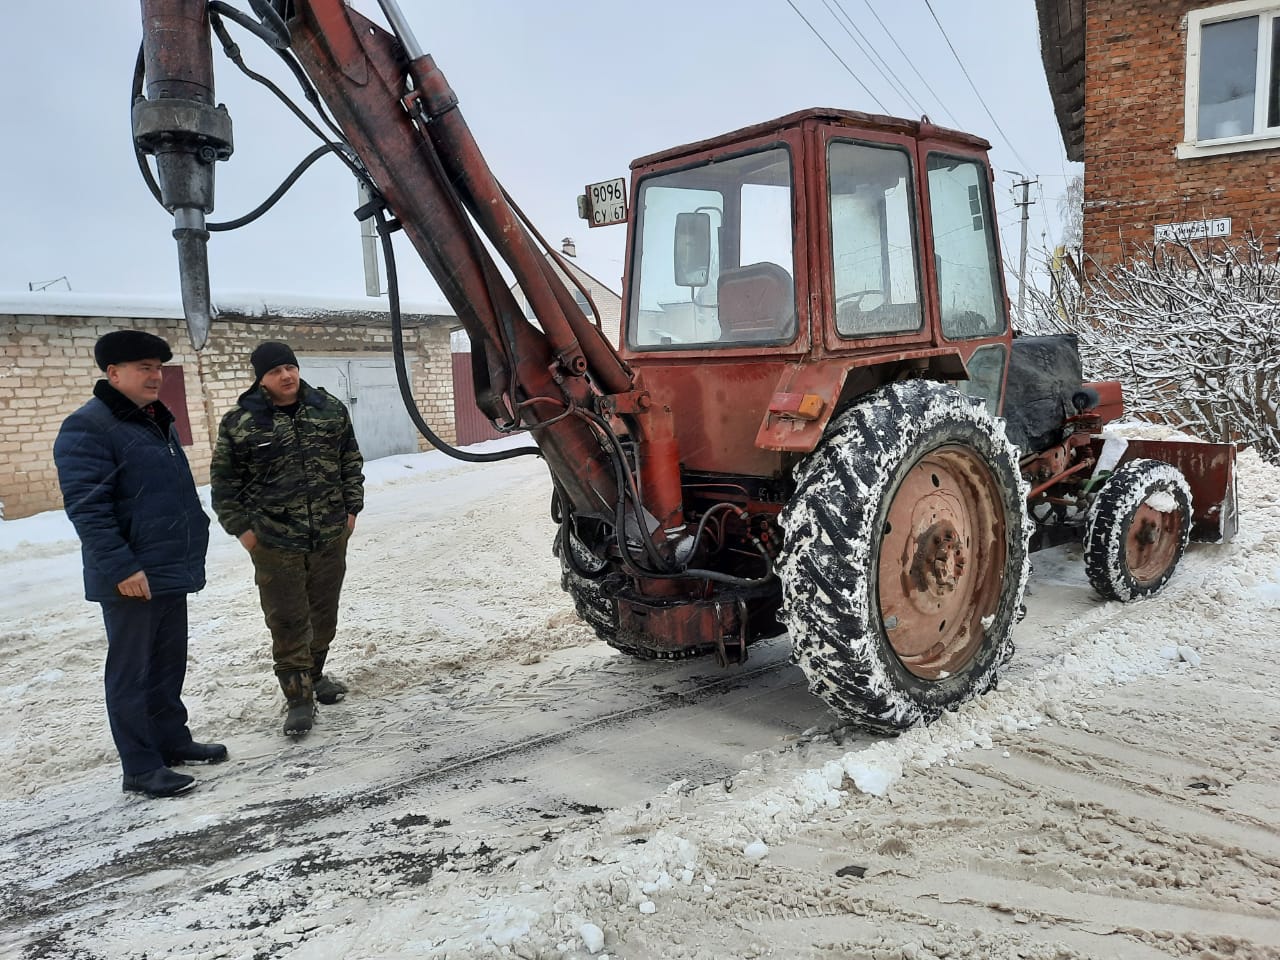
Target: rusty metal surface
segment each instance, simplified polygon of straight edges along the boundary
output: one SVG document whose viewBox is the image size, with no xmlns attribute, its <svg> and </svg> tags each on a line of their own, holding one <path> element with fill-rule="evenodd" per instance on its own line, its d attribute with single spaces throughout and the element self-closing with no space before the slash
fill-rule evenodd
<svg viewBox="0 0 1280 960">
<path fill-rule="evenodd" d="M 337 0 L 315 0 L 299 6 L 300 15 L 290 22 L 294 50 L 328 108 L 379 185 L 391 209 L 471 337 L 492 356 L 510 356 L 516 399 L 584 397 L 588 386 L 575 378 L 555 379 L 554 352 L 564 347 L 530 325 L 474 230 L 454 185 L 443 171 L 444 154 L 451 152 L 426 141 L 401 102 L 405 90 L 404 67 L 396 41 L 386 31 Z M 610 512 L 619 498 L 613 470 L 602 460 L 598 439 L 578 418 L 570 417 L 536 431 L 536 439 L 562 489 L 578 513 Z M 487 168 L 471 140 L 457 109 L 446 129 L 435 133 L 456 138 L 454 153 Z M 546 408 L 528 413 L 530 417 L 547 416 Z M 546 261 L 538 257 L 540 271 Z"/>
<path fill-rule="evenodd" d="M 990 150 L 990 142 L 980 137 L 953 129 L 935 126 L 925 121 L 915 121 L 883 115 L 831 108 L 809 108 L 733 131 L 716 137 L 671 148 L 638 158 L 631 165 L 633 170 L 681 158 L 713 149 L 739 149 L 743 141 L 778 134 L 807 122 L 811 124 L 830 124 L 845 127 L 850 131 L 897 134 L 912 137 L 930 137 L 947 140 L 957 146 L 969 149 Z"/>
<path fill-rule="evenodd" d="M 886 636 L 903 665 L 916 676 L 936 681 L 967 667 L 985 637 L 984 615 L 996 609 L 1005 568 L 1005 531 L 999 489 L 989 468 L 970 447 L 948 446 L 934 450 L 912 468 L 895 491 L 880 546 L 877 583 L 879 606 Z"/>
<path fill-rule="evenodd" d="M 147 96 L 152 99 L 187 99 L 211 106 L 214 102 L 214 74 L 205 0 L 142 0 L 141 6 L 147 88 Z"/>
<path fill-rule="evenodd" d="M 741 605 L 734 599 L 708 600 L 685 599 L 676 604 L 648 603 L 636 598 L 618 598 L 619 640 L 622 645 L 666 655 L 715 647 L 719 649 L 740 647 L 744 628 L 741 616 Z"/>
<path fill-rule="evenodd" d="M 1091 412 L 1100 418 L 1100 422 L 1104 424 L 1118 419 L 1123 416 L 1125 410 L 1122 385 L 1114 380 L 1103 382 L 1088 382 L 1081 384 L 1082 388 L 1095 391 L 1098 395 L 1098 404 Z"/>
<path fill-rule="evenodd" d="M 1134 459 L 1152 459 L 1171 464 L 1179 469 L 1189 484 L 1192 494 L 1192 520 L 1191 539 L 1200 542 L 1229 542 L 1238 530 L 1235 509 L 1235 469 L 1236 449 L 1233 444 L 1206 443 L 1170 440 L 1129 439 L 1127 449 L 1119 462 L 1124 463 Z"/>
<path fill-rule="evenodd" d="M 643 368 L 642 376 L 656 403 L 674 410 L 673 426 L 685 471 L 772 476 L 783 471 L 783 459 L 779 453 L 756 447 L 756 434 L 774 396 L 776 383 L 786 368 L 782 359 L 766 357 L 751 361 L 685 363 Z"/>
</svg>

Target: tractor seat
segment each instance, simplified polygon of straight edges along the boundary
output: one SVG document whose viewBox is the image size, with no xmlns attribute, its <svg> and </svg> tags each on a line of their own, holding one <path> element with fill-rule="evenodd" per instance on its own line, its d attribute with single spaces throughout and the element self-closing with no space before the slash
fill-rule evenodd
<svg viewBox="0 0 1280 960">
<path fill-rule="evenodd" d="M 795 311 L 793 282 L 790 273 L 780 265 L 770 262 L 761 262 L 723 271 L 719 277 L 717 289 L 720 342 L 771 341 L 792 338 L 795 328 Z"/>
</svg>

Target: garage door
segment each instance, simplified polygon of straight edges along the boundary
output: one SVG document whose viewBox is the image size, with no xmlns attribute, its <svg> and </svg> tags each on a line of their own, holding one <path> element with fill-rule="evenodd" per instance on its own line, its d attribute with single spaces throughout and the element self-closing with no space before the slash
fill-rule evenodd
<svg viewBox="0 0 1280 960">
<path fill-rule="evenodd" d="M 350 412 L 358 444 L 366 460 L 418 451 L 417 434 L 399 393 L 392 357 L 347 357 L 299 355 L 300 374 L 309 384 L 323 388 L 343 402 Z"/>
</svg>

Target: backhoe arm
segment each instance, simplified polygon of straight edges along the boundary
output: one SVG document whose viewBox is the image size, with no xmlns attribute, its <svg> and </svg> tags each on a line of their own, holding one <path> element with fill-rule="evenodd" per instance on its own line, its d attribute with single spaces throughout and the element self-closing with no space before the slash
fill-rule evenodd
<svg viewBox="0 0 1280 960">
<path fill-rule="evenodd" d="M 476 400 L 490 419 L 529 427 L 574 513 L 613 521 L 621 497 L 617 462 L 595 412 L 600 395 L 632 395 L 637 389 L 633 376 L 595 325 L 587 320 L 506 199 L 474 141 L 443 75 L 419 49 L 391 0 L 382 3 L 399 36 L 393 35 L 338 0 L 249 0 L 269 33 L 279 30 L 354 153 L 374 190 L 416 249 L 487 363 L 491 389 Z M 141 148 L 156 155 L 163 202 L 175 214 L 187 318 L 206 331 L 210 314 L 203 216 L 213 210 L 213 163 L 231 154 L 230 122 L 222 108 L 214 106 L 208 10 L 223 11 L 243 24 L 247 16 L 215 0 L 141 0 L 148 98 L 135 104 L 135 138 Z M 528 322 L 475 228 L 472 218 L 514 273 L 543 329 Z M 654 512 L 666 522 L 679 514 L 679 482 L 649 480 L 648 491 L 665 490 Z"/>
</svg>

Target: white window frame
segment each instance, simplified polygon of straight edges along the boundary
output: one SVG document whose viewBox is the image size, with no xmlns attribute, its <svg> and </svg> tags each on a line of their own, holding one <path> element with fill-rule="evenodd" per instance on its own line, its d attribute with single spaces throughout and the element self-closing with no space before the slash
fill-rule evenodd
<svg viewBox="0 0 1280 960">
<path fill-rule="evenodd" d="M 1269 92 L 1267 86 L 1270 70 L 1272 20 L 1280 17 L 1280 0 L 1239 0 L 1189 12 L 1184 19 L 1186 38 L 1185 108 L 1184 141 L 1176 146 L 1176 156 L 1180 159 L 1280 148 L 1280 127 L 1266 128 Z M 1198 116 L 1201 38 L 1203 26 L 1250 16 L 1259 16 L 1260 41 L 1255 75 L 1258 79 L 1255 100 L 1255 130 L 1265 131 L 1235 137 L 1198 140 Z"/>
</svg>

